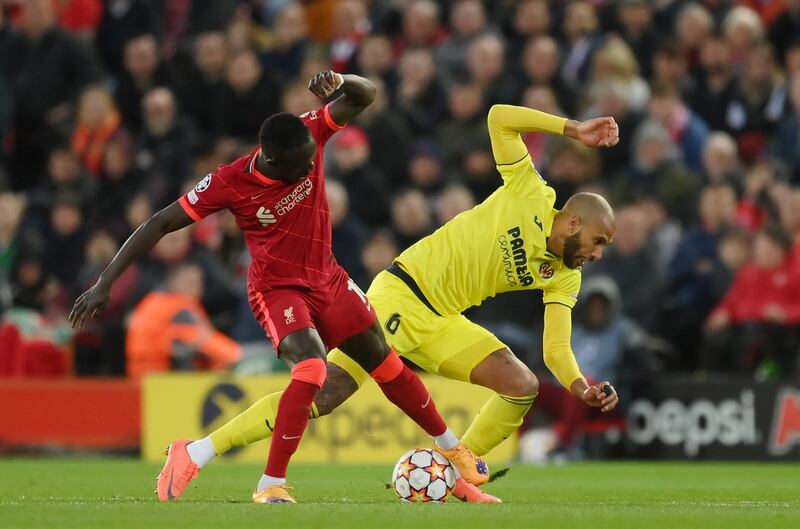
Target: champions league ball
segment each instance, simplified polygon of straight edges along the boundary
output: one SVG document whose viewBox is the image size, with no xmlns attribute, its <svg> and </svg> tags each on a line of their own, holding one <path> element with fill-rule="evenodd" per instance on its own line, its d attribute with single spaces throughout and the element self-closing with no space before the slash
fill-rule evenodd
<svg viewBox="0 0 800 529">
<path fill-rule="evenodd" d="M 395 466 L 392 477 L 392 487 L 400 499 L 405 502 L 445 502 L 451 493 L 456 481 L 455 469 L 447 458 L 435 450 L 429 449 L 414 449 L 403 455 Z"/>
</svg>

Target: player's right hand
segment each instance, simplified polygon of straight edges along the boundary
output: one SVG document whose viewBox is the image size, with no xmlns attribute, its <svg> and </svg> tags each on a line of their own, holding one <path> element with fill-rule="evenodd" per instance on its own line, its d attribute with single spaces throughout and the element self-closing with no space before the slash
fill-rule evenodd
<svg viewBox="0 0 800 529">
<path fill-rule="evenodd" d="M 69 320 L 73 328 L 82 329 L 85 323 L 101 313 L 106 307 L 110 300 L 110 288 L 99 281 L 95 285 L 78 297 L 69 316 Z"/>
<path fill-rule="evenodd" d="M 308 89 L 316 96 L 321 99 L 325 99 L 332 95 L 336 89 L 337 89 L 343 84 L 344 80 L 341 74 L 337 73 L 332 70 L 317 73 L 309 82 Z"/>
<path fill-rule="evenodd" d="M 608 381 L 604 381 L 597 384 L 587 387 L 583 392 L 581 399 L 587 404 L 592 407 L 601 408 L 601 412 L 607 412 L 613 410 L 619 402 L 619 399 L 617 393 L 613 388 Z M 610 395 L 604 394 L 603 387 L 607 385 L 613 389 Z"/>
</svg>

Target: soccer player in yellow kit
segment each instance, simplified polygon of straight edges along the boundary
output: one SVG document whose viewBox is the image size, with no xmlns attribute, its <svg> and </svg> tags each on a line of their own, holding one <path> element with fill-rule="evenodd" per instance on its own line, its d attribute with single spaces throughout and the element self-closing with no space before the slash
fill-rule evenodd
<svg viewBox="0 0 800 529">
<path fill-rule="evenodd" d="M 580 371 L 570 346 L 571 315 L 581 283 L 581 265 L 602 257 L 602 248 L 611 243 L 615 229 L 614 213 L 606 200 L 596 194 L 580 193 L 571 197 L 561 211 L 554 209 L 555 194 L 536 170 L 519 133 L 541 131 L 568 136 L 590 147 L 611 147 L 618 143 L 618 127 L 612 117 L 576 122 L 524 107 L 494 105 L 489 112 L 488 123 L 493 153 L 504 184 L 482 203 L 461 214 L 402 253 L 390 268 L 376 276 L 367 293 L 382 325 L 390 347 L 428 372 L 488 387 L 496 392 L 482 408 L 461 440 L 477 455 L 484 455 L 512 434 L 519 426 L 538 393 L 538 381 L 532 372 L 492 333 L 464 317 L 461 312 L 501 292 L 541 288 L 545 305 L 543 342 L 544 362 L 563 386 L 587 404 L 609 412 L 618 403 L 617 392 L 603 393 L 607 381 L 590 386 Z M 204 440 L 214 450 L 200 466 L 216 455 L 270 436 L 281 393 L 266 396 Z M 358 364 L 337 349 L 328 354 L 328 378 L 316 398 L 312 416 L 328 414 L 355 392 L 370 376 Z M 463 500 L 488 502 L 498 500 L 461 480 L 454 493 Z"/>
</svg>

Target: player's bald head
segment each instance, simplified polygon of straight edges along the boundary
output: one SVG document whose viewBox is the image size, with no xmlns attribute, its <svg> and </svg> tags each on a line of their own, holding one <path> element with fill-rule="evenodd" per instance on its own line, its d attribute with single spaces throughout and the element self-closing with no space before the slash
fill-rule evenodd
<svg viewBox="0 0 800 529">
<path fill-rule="evenodd" d="M 577 268 L 588 261 L 592 261 L 602 258 L 603 248 L 611 243 L 616 229 L 616 223 L 613 211 L 607 200 L 597 194 L 584 192 L 572 196 L 557 215 L 547 247 L 556 254 L 561 256 L 565 264 L 570 268 Z"/>
<path fill-rule="evenodd" d="M 592 223 L 596 223 L 613 229 L 616 224 L 615 216 L 612 208 L 606 199 L 597 193 L 582 192 L 576 194 L 569 198 L 563 208 L 563 211 L 581 218 L 582 224 Z"/>
</svg>

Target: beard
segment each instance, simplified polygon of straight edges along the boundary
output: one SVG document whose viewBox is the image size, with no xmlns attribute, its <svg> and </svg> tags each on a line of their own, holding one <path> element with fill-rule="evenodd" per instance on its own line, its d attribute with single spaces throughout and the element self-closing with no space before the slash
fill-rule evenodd
<svg viewBox="0 0 800 529">
<path fill-rule="evenodd" d="M 568 268 L 573 269 L 578 268 L 580 258 L 578 255 L 580 248 L 580 231 L 572 236 L 566 238 L 564 244 L 563 256 L 562 259 L 564 263 Z"/>
</svg>

